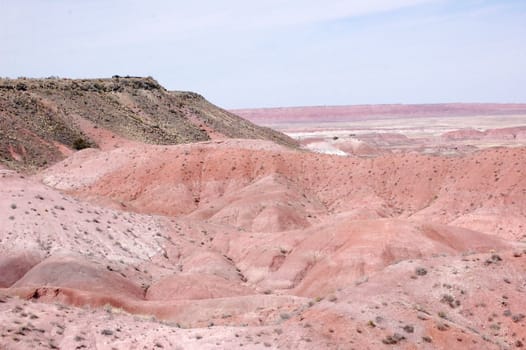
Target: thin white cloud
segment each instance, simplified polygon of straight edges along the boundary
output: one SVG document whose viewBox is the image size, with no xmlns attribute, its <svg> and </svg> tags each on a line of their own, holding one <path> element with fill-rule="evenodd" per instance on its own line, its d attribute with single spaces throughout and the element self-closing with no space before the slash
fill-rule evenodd
<svg viewBox="0 0 526 350">
<path fill-rule="evenodd" d="M 264 26 L 292 25 L 319 22 L 390 11 L 405 7 L 431 2 L 437 0 L 371 0 L 367 1 L 361 0 L 336 0 L 320 2 L 319 0 L 295 0 L 291 1 L 273 0 L 260 2 L 255 5 L 253 2 L 240 1 L 232 0 L 227 2 L 232 12 L 233 17 L 245 19 L 247 23 Z"/>
<path fill-rule="evenodd" d="M 5 43 L 20 47 L 25 41 L 32 41 L 32 45 L 49 45 L 48 41 L 52 38 L 59 44 L 64 40 L 63 47 L 71 45 L 81 49 L 135 45 L 142 43 L 194 40 L 202 36 L 215 37 L 220 33 L 226 35 L 233 32 L 270 31 L 278 31 L 286 27 L 292 27 L 314 23 L 395 10 L 440 0 L 328 0 L 323 2 L 316 0 L 268 0 L 259 2 L 242 0 L 205 0 L 183 1 L 155 0 L 150 1 L 128 0 L 105 1 L 99 0 L 89 1 L 68 1 L 64 0 L 50 1 L 31 0 L 10 5 L 0 17 L 1 25 L 4 29 L 0 36 Z"/>
<path fill-rule="evenodd" d="M 242 28 L 246 30 L 255 29 L 273 29 L 277 27 L 299 25 L 333 20 L 395 10 L 416 5 L 439 1 L 434 0 L 330 0 L 322 2 L 318 0 L 270 0 L 257 2 L 242 0 L 228 0 L 224 1 L 204 0 L 199 0 L 175 6 L 169 5 L 163 9 L 164 1 L 149 2 L 147 6 L 153 6 L 163 12 L 145 23 L 150 29 L 161 28 L 170 28 L 176 31 L 192 30 L 196 29 L 205 30 L 212 28 Z"/>
</svg>

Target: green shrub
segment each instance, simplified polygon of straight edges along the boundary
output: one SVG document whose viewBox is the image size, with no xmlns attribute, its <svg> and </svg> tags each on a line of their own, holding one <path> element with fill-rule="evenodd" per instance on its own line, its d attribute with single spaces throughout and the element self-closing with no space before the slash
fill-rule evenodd
<svg viewBox="0 0 526 350">
<path fill-rule="evenodd" d="M 75 139 L 73 143 L 73 148 L 77 150 L 81 150 L 90 147 L 90 143 L 86 140 L 84 138 L 78 137 L 80 138 Z"/>
</svg>

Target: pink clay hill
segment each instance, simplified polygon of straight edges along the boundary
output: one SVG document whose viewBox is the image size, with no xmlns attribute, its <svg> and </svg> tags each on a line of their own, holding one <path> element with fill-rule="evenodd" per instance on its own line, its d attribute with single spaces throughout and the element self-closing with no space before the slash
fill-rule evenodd
<svg viewBox="0 0 526 350">
<path fill-rule="evenodd" d="M 52 348 L 69 349 L 384 349 L 509 349 L 526 347 L 526 151 L 524 126 L 478 130 L 476 125 L 431 136 L 378 132 L 370 125 L 364 133 L 342 141 L 326 134 L 315 142 L 327 142 L 345 152 L 345 156 L 303 150 L 304 142 L 256 125 L 209 104 L 199 95 L 166 91 L 152 79 L 118 78 L 101 80 L 2 80 L 0 86 L 1 160 L 0 179 L 0 349 Z M 466 123 L 466 115 L 502 112 L 503 116 L 524 112 L 522 105 L 472 106 L 424 106 L 421 114 L 416 107 L 395 107 L 396 117 L 433 116 L 443 108 Z M 361 118 L 377 120 L 386 113 L 386 106 L 357 107 Z M 322 118 L 321 112 L 307 109 L 306 118 Z M 282 118 L 276 110 L 270 118 Z M 293 113 L 283 109 L 285 119 Z"/>
</svg>

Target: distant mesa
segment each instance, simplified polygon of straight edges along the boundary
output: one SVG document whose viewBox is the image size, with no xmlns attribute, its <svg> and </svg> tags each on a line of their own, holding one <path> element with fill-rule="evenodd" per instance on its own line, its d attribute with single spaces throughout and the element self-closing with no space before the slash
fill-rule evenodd
<svg viewBox="0 0 526 350">
<path fill-rule="evenodd" d="M 262 126 L 269 126 L 286 134 L 299 141 L 303 148 L 321 153 L 372 157 L 391 152 L 407 152 L 412 151 L 430 154 L 457 155 L 471 152 L 489 147 L 508 146 L 514 147 L 524 144 L 526 131 L 526 104 L 454 103 L 438 104 L 406 105 L 401 104 L 387 105 L 314 106 L 306 107 L 264 108 L 234 110 L 232 111 Z"/>
<path fill-rule="evenodd" d="M 280 107 L 273 108 L 235 109 L 231 111 L 255 123 L 267 124 L 291 122 L 332 122 L 353 120 L 392 119 L 404 117 L 438 117 L 461 116 L 509 115 L 526 114 L 526 104 L 467 103 L 445 103 L 441 104 L 394 104 L 331 106 Z"/>
</svg>

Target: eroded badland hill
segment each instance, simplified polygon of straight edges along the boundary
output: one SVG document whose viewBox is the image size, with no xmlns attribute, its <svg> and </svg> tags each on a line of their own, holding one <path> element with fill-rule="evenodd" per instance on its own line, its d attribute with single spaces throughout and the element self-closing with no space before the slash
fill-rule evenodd
<svg viewBox="0 0 526 350">
<path fill-rule="evenodd" d="M 508 349 L 526 347 L 526 147 L 489 147 L 453 156 L 401 150 L 364 157 L 321 154 L 298 149 L 296 141 L 280 133 L 257 126 L 212 105 L 196 94 L 168 92 L 151 79 L 118 78 L 101 80 L 0 80 L 1 157 L 0 183 L 0 346 L 7 349 L 48 348 L 75 349 L 236 349 L 382 349 Z"/>
</svg>

